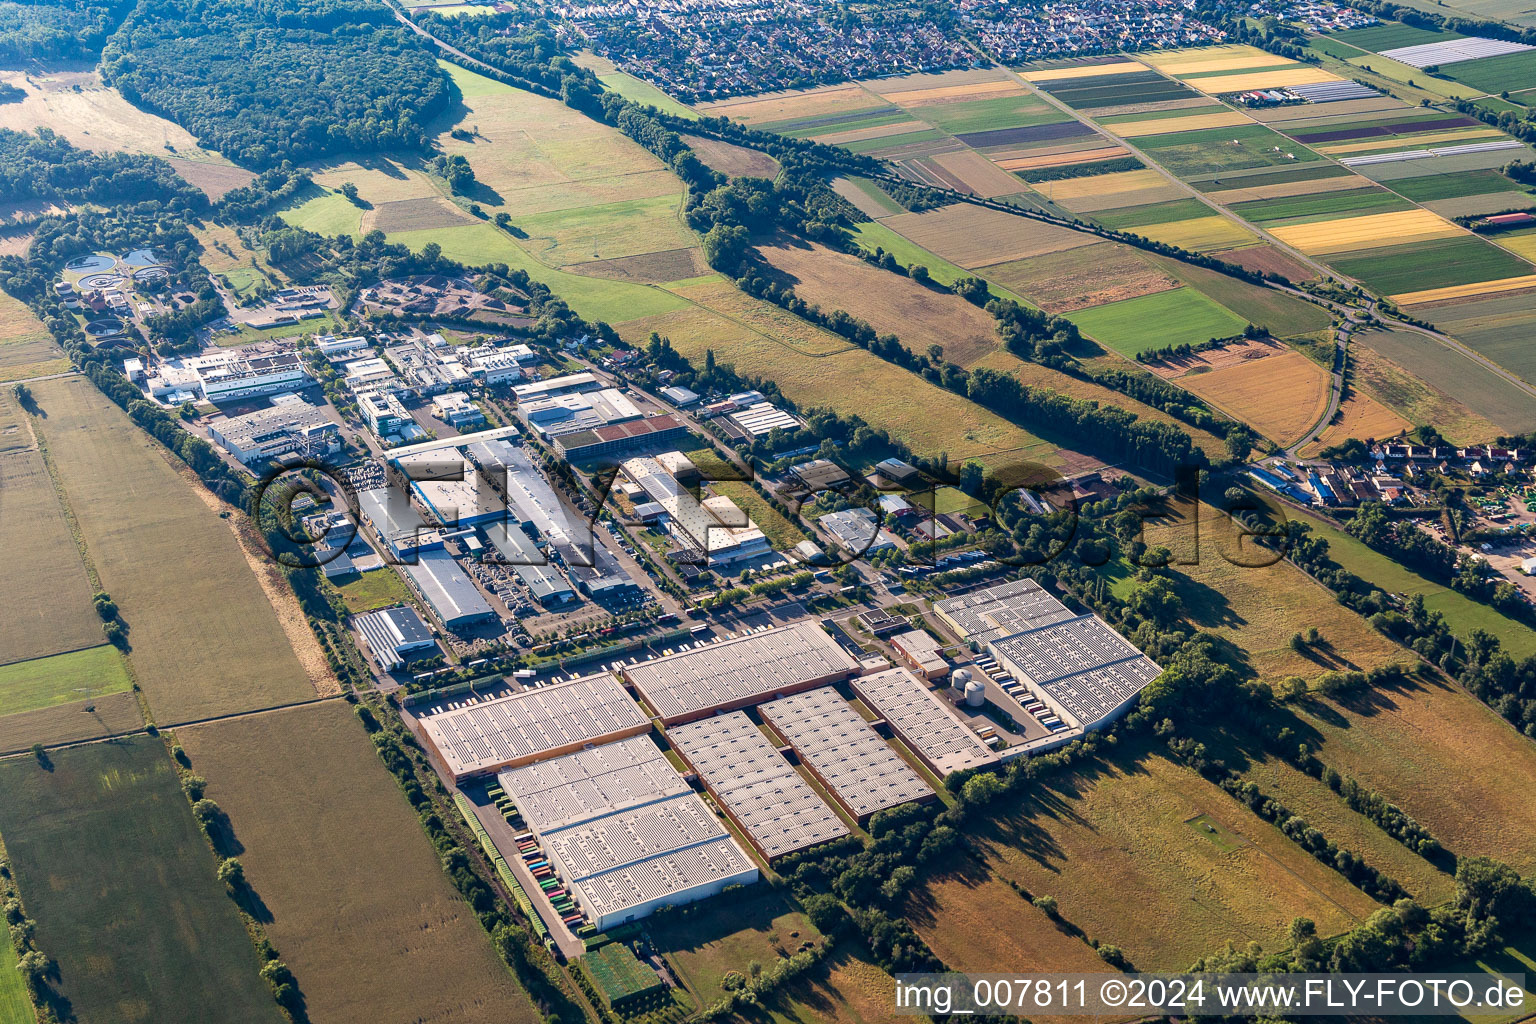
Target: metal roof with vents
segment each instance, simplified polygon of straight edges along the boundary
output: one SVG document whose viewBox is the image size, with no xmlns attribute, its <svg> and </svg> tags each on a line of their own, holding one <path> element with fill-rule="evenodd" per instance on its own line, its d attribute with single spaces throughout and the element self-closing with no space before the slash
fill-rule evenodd
<svg viewBox="0 0 1536 1024">
<path fill-rule="evenodd" d="M 989 647 L 1026 683 L 1033 684 L 1067 712 L 1084 729 L 1116 713 L 1162 672 L 1159 666 L 1097 616 L 1087 615 L 1033 629 L 992 643 Z"/>
<path fill-rule="evenodd" d="M 850 814 L 862 821 L 880 810 L 935 796 L 934 791 L 832 687 L 826 687 L 785 697 L 763 705 L 760 710 L 765 720 L 794 748 L 801 760 L 826 785 Z"/>
<path fill-rule="evenodd" d="M 668 724 L 696 719 L 717 710 L 732 710 L 772 697 L 849 677 L 858 667 L 854 659 L 815 623 L 808 620 L 709 644 L 624 669 L 626 675 L 657 714 Z"/>
<path fill-rule="evenodd" d="M 997 757 L 979 737 L 956 717 L 946 702 L 905 668 L 894 668 L 854 679 L 852 685 L 856 693 L 888 722 L 894 730 L 941 779 L 954 771 L 983 767 L 996 762 Z"/>
<path fill-rule="evenodd" d="M 668 729 L 669 740 L 764 856 L 770 859 L 848 835 L 849 830 L 832 808 L 824 802 L 752 721 L 743 712 L 733 712 Z"/>
<path fill-rule="evenodd" d="M 689 788 L 652 740 L 645 736 L 634 736 L 552 759 L 502 771 L 498 778 L 505 791 L 514 797 L 530 829 L 540 833 L 569 827 L 623 810 L 641 806 L 690 792 Z"/>
<path fill-rule="evenodd" d="M 979 643 L 1074 617 L 1074 613 L 1032 579 L 1020 579 L 938 602 L 934 605 L 935 611 L 967 640 Z"/>
<path fill-rule="evenodd" d="M 427 739 L 456 778 L 481 774 L 562 754 L 581 747 L 649 731 L 649 720 L 615 677 L 605 672 L 553 686 L 519 691 L 508 696 L 441 711 L 420 719 Z"/>
</svg>

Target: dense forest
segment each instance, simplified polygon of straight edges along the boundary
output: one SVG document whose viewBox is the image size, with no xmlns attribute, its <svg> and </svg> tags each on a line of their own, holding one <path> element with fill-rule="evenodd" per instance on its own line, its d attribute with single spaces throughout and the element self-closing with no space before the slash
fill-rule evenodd
<svg viewBox="0 0 1536 1024">
<path fill-rule="evenodd" d="M 453 88 L 431 54 L 410 31 L 397 26 L 385 5 L 361 0 L 143 0 L 110 41 L 103 55 L 103 76 L 134 103 L 181 123 L 204 144 L 249 167 L 266 168 L 286 160 L 305 160 L 336 152 L 425 148 L 428 137 L 424 125 L 449 102 Z"/>
<path fill-rule="evenodd" d="M 137 203 L 151 200 L 165 203 L 174 209 L 197 210 L 207 205 L 206 195 L 179 177 L 165 161 L 150 156 L 122 153 L 101 154 L 78 149 L 47 128 L 39 128 L 36 135 L 0 128 L 0 198 L 9 201 L 40 199 L 71 203 Z"/>
<path fill-rule="evenodd" d="M 103 3 L 21 3 L 14 0 L 0 0 L 0 63 L 30 60 L 88 59 L 100 52 L 107 38 L 131 5 L 133 0 L 113 0 Z"/>
</svg>

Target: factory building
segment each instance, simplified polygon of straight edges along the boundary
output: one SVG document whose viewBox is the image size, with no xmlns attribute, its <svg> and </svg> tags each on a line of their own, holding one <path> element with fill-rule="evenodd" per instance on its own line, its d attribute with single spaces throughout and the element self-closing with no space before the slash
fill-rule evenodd
<svg viewBox="0 0 1536 1024">
<path fill-rule="evenodd" d="M 280 404 L 243 415 L 218 420 L 209 425 L 209 433 L 213 441 L 247 466 L 294 457 L 318 458 L 339 451 L 341 443 L 341 430 L 323 408 L 310 405 L 299 400 Z"/>
<path fill-rule="evenodd" d="M 743 712 L 736 711 L 668 729 L 667 738 L 683 759 L 699 776 L 714 799 L 767 861 L 848 835 L 850 830 Z"/>
<path fill-rule="evenodd" d="M 623 672 L 645 701 L 667 725 L 693 721 L 721 711 L 735 710 L 769 699 L 848 678 L 858 670 L 858 663 L 815 623 L 807 620 L 716 642 L 624 668 Z"/>
<path fill-rule="evenodd" d="M 577 751 L 594 744 L 601 744 L 649 732 L 650 722 L 617 679 L 608 673 L 600 673 L 559 684 L 518 691 L 507 696 L 430 714 L 419 720 L 426 745 L 458 782 Z"/>
<path fill-rule="evenodd" d="M 664 414 L 624 423 L 617 423 L 555 437 L 552 442 L 555 449 L 568 460 L 574 462 L 603 457 L 613 457 L 650 448 L 675 445 L 689 436 L 689 429 L 682 420 L 672 414 Z"/>
<path fill-rule="evenodd" d="M 376 661 L 388 671 L 393 671 L 405 665 L 406 655 L 436 648 L 436 642 L 430 629 L 413 607 L 401 606 L 359 615 L 354 621 Z"/>
<path fill-rule="evenodd" d="M 432 407 L 433 415 L 457 430 L 479 426 L 486 422 L 485 415 L 463 391 L 451 391 L 439 395 L 433 400 Z"/>
<path fill-rule="evenodd" d="M 406 558 L 421 549 L 442 546 L 441 538 L 402 492 L 392 487 L 378 487 L 359 492 L 357 497 L 359 510 L 364 522 L 376 535 L 389 553 L 398 558 Z"/>
<path fill-rule="evenodd" d="M 714 496 L 701 503 L 663 464 L 660 457 L 636 457 L 621 464 L 625 474 L 639 486 L 650 500 L 660 506 L 668 516 L 668 528 L 673 538 L 705 560 L 711 567 L 725 565 L 766 554 L 771 549 L 766 536 L 728 497 Z M 680 464 L 671 459 L 673 467 Z"/>
<path fill-rule="evenodd" d="M 902 662 L 925 679 L 934 680 L 947 676 L 951 667 L 942 654 L 942 645 L 930 634 L 923 630 L 909 630 L 890 637 L 889 642 Z"/>
<path fill-rule="evenodd" d="M 997 757 L 978 735 L 957 718 L 947 703 L 914 674 L 903 668 L 894 668 L 853 679 L 851 686 L 856 694 L 889 724 L 893 733 L 905 743 L 939 779 L 943 779 L 952 772 L 980 768 L 996 763 Z"/>
<path fill-rule="evenodd" d="M 642 411 L 625 395 L 615 388 L 521 401 L 518 406 L 518 413 L 531 430 L 547 441 L 560 437 L 614 424 L 631 422 L 642 418 Z"/>
<path fill-rule="evenodd" d="M 178 395 L 191 395 L 213 403 L 238 400 L 300 389 L 314 382 L 296 352 L 289 351 L 246 352 L 227 351 L 164 361 L 146 383 L 153 398 L 172 399 Z"/>
<path fill-rule="evenodd" d="M 1013 634 L 1033 627 L 1071 619 L 1075 614 L 1033 580 L 1020 579 L 940 601 L 934 604 L 935 613 L 963 639 L 969 641 L 976 650 L 989 640 Z"/>
<path fill-rule="evenodd" d="M 551 878 L 566 889 L 582 915 L 599 931 L 648 916 L 656 910 L 709 898 L 729 886 L 754 883 L 760 876 L 755 864 L 647 737 L 637 736 L 501 772 L 498 781 L 515 802 L 539 848 Z"/>
<path fill-rule="evenodd" d="M 496 522 L 485 527 L 484 531 L 498 558 L 525 584 L 536 601 L 546 607 L 558 607 L 576 599 L 575 589 L 560 571 L 548 563 L 547 557 L 517 524 L 509 522 Z"/>
<path fill-rule="evenodd" d="M 418 550 L 413 561 L 401 566 L 416 590 L 447 629 L 456 630 L 497 619 L 496 613 L 458 562 L 441 547 L 428 550 Z"/>
<path fill-rule="evenodd" d="M 564 395 L 600 390 L 603 386 L 593 373 L 587 372 L 580 372 L 513 386 L 513 393 L 519 405 Z"/>
<path fill-rule="evenodd" d="M 936 799 L 936 793 L 832 687 L 823 687 L 770 701 L 759 708 L 765 722 L 795 750 L 797 756 L 848 813 L 862 824 L 879 811 L 911 802 Z"/>
<path fill-rule="evenodd" d="M 879 525 L 879 517 L 869 508 L 856 507 L 822 515 L 817 521 L 818 525 L 831 534 L 836 543 L 855 556 L 862 556 L 896 547 L 895 538 Z"/>
<path fill-rule="evenodd" d="M 413 421 L 397 395 L 391 392 L 371 391 L 357 394 L 358 408 L 371 431 L 381 439 L 394 436 Z"/>
</svg>

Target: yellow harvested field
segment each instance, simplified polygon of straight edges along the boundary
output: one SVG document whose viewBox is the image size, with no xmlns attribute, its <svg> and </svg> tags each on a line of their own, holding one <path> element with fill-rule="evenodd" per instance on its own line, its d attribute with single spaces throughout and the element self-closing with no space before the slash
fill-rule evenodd
<svg viewBox="0 0 1536 1024">
<path fill-rule="evenodd" d="M 1282 445 L 1296 441 L 1320 418 L 1327 408 L 1329 397 L 1329 376 L 1323 368 L 1299 352 L 1288 349 L 1203 373 L 1187 374 L 1177 379 L 1177 383 L 1233 417 L 1252 426 L 1262 435 Z"/>
<path fill-rule="evenodd" d="M 1091 65 L 1050 70 L 1040 70 L 1020 72 L 1020 77 L 1030 82 L 1058 81 L 1101 76 L 1133 73 L 1146 70 L 1146 65 L 1136 61 L 1125 61 L 1111 64 Z"/>
<path fill-rule="evenodd" d="M 1393 295 L 1390 299 L 1401 305 L 1410 305 L 1471 296 L 1507 292 L 1536 287 L 1536 274 L 1516 277 L 1430 289 Z"/>
<path fill-rule="evenodd" d="M 28 74 L 20 71 L 0 71 L 0 80 L 24 91 L 26 96 L 18 102 L 0 104 L 0 127 L 29 133 L 46 126 L 78 148 L 99 152 L 122 151 L 230 165 L 229 161 L 218 153 L 201 148 L 193 135 L 179 125 L 133 106 L 119 92 L 105 85 L 95 71 L 42 68 L 32 68 Z"/>
<path fill-rule="evenodd" d="M 1210 216 L 1128 229 L 1147 238 L 1188 249 L 1204 252 L 1225 250 L 1259 243 L 1258 237 L 1224 216 L 1214 214 Z"/>
<path fill-rule="evenodd" d="M 1340 77 L 1321 69 L 1299 66 L 1279 70 L 1218 76 L 1191 80 L 1186 83 L 1211 95 L 1340 81 Z"/>
<path fill-rule="evenodd" d="M 1490 236 L 1490 240 L 1526 259 L 1536 262 L 1536 233 L 1526 234 L 1522 233 L 1502 236 Z"/>
<path fill-rule="evenodd" d="M 859 84 L 869 92 L 885 98 L 895 93 L 914 92 L 946 87 L 979 85 L 1013 81 L 1009 72 L 1004 68 L 994 66 L 980 68 L 960 69 L 943 72 L 922 72 L 883 78 L 865 80 Z"/>
<path fill-rule="evenodd" d="M 885 105 L 884 101 L 854 84 L 807 91 L 786 92 L 698 105 L 697 109 L 710 116 L 723 116 L 748 124 L 812 117 L 869 109 Z"/>
<path fill-rule="evenodd" d="M 907 133 L 923 127 L 923 123 L 915 120 L 906 120 L 895 123 L 855 129 L 839 130 L 809 137 L 814 141 L 829 145 L 837 145 L 864 140 L 888 137 Z"/>
<path fill-rule="evenodd" d="M 1342 443 L 1350 438 L 1382 440 L 1394 437 L 1412 427 L 1411 423 L 1376 400 L 1358 391 L 1351 391 L 1341 404 L 1339 413 L 1311 446 L 1301 452 L 1304 457 L 1311 457 L 1323 448 Z"/>
<path fill-rule="evenodd" d="M 992 98 L 1026 92 L 1024 88 L 1016 82 L 1006 80 L 959 85 L 941 86 L 922 89 L 883 93 L 884 98 L 903 107 L 925 106 L 959 101 Z"/>
<path fill-rule="evenodd" d="M 1071 199 L 1132 191 L 1144 188 L 1168 184 L 1167 177 L 1155 169 L 1145 168 L 1137 170 L 1112 173 L 1095 176 L 1063 180 L 1049 183 L 1054 199 Z M 1036 188 L 1042 188 L 1048 183 L 1040 183 Z"/>
<path fill-rule="evenodd" d="M 1464 128 L 1422 134 L 1409 137 L 1402 137 L 1361 142 L 1357 140 L 1314 147 L 1317 152 L 1331 155 L 1362 153 L 1372 151 L 1414 148 L 1410 144 L 1424 144 L 1463 141 L 1484 138 L 1503 137 L 1504 133 L 1495 128 Z"/>
<path fill-rule="evenodd" d="M 1225 204 L 1295 196 L 1372 187 L 1374 183 L 1360 175 L 1346 175 L 1341 177 L 1275 183 L 1268 185 L 1230 189 L 1217 192 L 1206 193 L 1206 197 L 1214 201 Z"/>
<path fill-rule="evenodd" d="M 440 191 L 413 160 L 409 166 L 399 161 L 377 156 L 367 156 L 352 160 L 334 160 L 307 164 L 314 182 L 332 190 L 338 190 L 346 181 L 355 184 L 364 198 L 375 204 L 440 196 Z"/>
<path fill-rule="evenodd" d="M 1093 234 L 1059 227 L 1034 220 L 967 204 L 956 204 L 936 210 L 899 215 L 885 220 L 884 224 L 930 251 L 968 269 L 1091 245 L 1100 240 Z"/>
<path fill-rule="evenodd" d="M 997 165 L 1007 171 L 1016 171 L 1069 165 L 1116 158 L 1127 155 L 1128 151 L 1124 147 L 1116 146 L 1106 147 L 1029 157 L 1009 158 L 996 161 Z"/>
<path fill-rule="evenodd" d="M 1463 234 L 1466 230 L 1426 210 L 1410 210 L 1302 224 L 1278 226 L 1269 229 L 1270 233 L 1284 242 L 1308 254 L 1326 254 Z"/>
<path fill-rule="evenodd" d="M 980 196 L 988 198 L 1017 194 L 1022 191 L 1022 182 L 1016 177 L 1001 169 L 976 150 L 967 149 L 933 156 L 932 162 L 962 182 Z"/>
<path fill-rule="evenodd" d="M 1187 131 L 1226 127 L 1252 123 L 1248 116 L 1236 111 L 1223 111 L 1215 113 L 1130 122 L 1102 126 L 1107 130 L 1123 138 L 1163 135 Z"/>
<path fill-rule="evenodd" d="M 1285 59 L 1252 46 L 1241 44 L 1231 44 L 1219 46 L 1186 48 L 1143 53 L 1139 57 L 1143 62 L 1171 74 L 1197 73 L 1202 70 L 1222 70 L 1209 65 L 1230 61 L 1241 61 L 1245 63 L 1234 64 L 1235 68 L 1272 66 L 1286 61 Z"/>
<path fill-rule="evenodd" d="M 1042 183 L 1039 192 L 1062 208 L 1075 213 L 1091 213 L 1172 201 L 1184 198 L 1188 195 L 1188 189 L 1180 184 L 1166 181 L 1163 185 L 1123 192 L 1117 192 L 1068 200 L 1061 199 L 1053 194 L 1050 183 Z"/>
</svg>

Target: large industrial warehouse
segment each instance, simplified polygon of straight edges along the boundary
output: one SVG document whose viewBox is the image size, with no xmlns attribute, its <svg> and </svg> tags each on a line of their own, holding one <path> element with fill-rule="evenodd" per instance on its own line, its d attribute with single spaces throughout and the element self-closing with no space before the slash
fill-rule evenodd
<svg viewBox="0 0 1536 1024">
<path fill-rule="evenodd" d="M 947 704 L 924 683 L 905 668 L 895 668 L 854 679 L 851 686 L 861 699 L 889 723 L 894 733 L 941 779 L 955 771 L 979 768 L 994 763 L 998 758 L 977 735 L 957 719 Z"/>
<path fill-rule="evenodd" d="M 427 744 L 457 781 L 571 752 L 588 745 L 608 742 L 648 731 L 651 724 L 617 679 L 605 672 L 552 686 L 520 691 L 511 695 L 429 715 L 420 720 Z"/>
<path fill-rule="evenodd" d="M 848 678 L 859 668 L 857 662 L 814 622 L 804 621 L 713 643 L 639 664 L 622 670 L 647 703 L 667 725 L 696 720 L 718 711 L 734 710 L 771 698 Z"/>
<path fill-rule="evenodd" d="M 767 861 L 850 834 L 834 810 L 824 802 L 743 711 L 737 711 L 669 729 L 667 738 L 687 763 L 697 773 L 716 800 Z"/>
<path fill-rule="evenodd" d="M 688 903 L 717 894 L 728 885 L 753 883 L 760 877 L 756 866 L 648 737 L 637 736 L 501 772 L 498 778 L 504 790 L 512 796 L 559 882 L 564 885 L 598 931 L 646 916 L 661 907 Z"/>
<path fill-rule="evenodd" d="M 934 606 L 935 613 L 963 638 L 978 646 L 990 640 L 1014 634 L 1024 630 L 1073 618 L 1075 614 L 1032 579 L 1020 579 L 937 602 Z"/>
<path fill-rule="evenodd" d="M 760 707 L 764 720 L 793 748 L 800 759 L 827 788 L 850 815 L 862 823 L 878 811 L 909 802 L 934 798 L 936 793 L 831 686 L 783 697 Z"/>
<path fill-rule="evenodd" d="M 1095 615 L 1085 615 L 1065 621 L 1039 627 L 989 644 L 989 648 L 1011 672 L 1059 712 L 1064 712 L 1063 720 L 1087 729 L 1109 724 L 1141 690 L 1162 672 L 1159 666 Z"/>
</svg>

